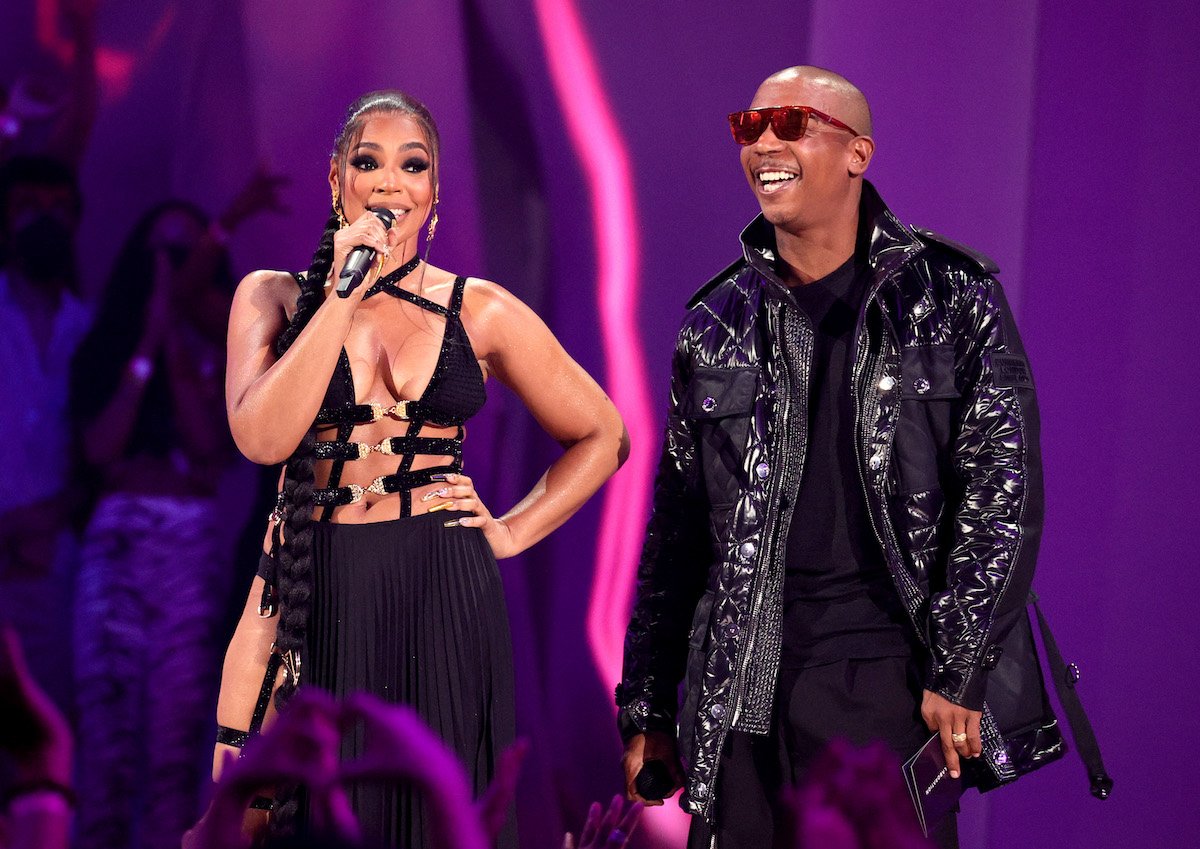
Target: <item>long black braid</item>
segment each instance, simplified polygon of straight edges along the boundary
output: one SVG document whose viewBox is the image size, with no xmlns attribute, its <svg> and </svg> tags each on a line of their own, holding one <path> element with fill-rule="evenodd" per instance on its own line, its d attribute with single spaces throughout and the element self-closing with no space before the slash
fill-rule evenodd
<svg viewBox="0 0 1200 849">
<path fill-rule="evenodd" d="M 275 693 L 276 710 L 283 710 L 299 685 L 297 673 L 302 668 L 308 619 L 311 607 L 314 467 L 315 427 L 310 427 L 285 465 L 283 491 L 285 510 L 283 541 L 279 550 L 276 574 L 280 610 L 274 648 L 289 660 L 283 680 Z M 279 357 L 291 346 L 323 301 L 323 284 L 331 269 L 333 254 L 333 237 L 339 226 L 339 218 L 335 209 L 330 216 L 308 270 L 302 277 L 293 317 L 276 341 L 276 352 Z M 294 831 L 302 797 L 295 786 L 276 787 L 276 804 L 271 818 L 270 831 L 272 837 L 281 837 Z"/>
<path fill-rule="evenodd" d="M 277 573 L 280 613 L 275 642 L 277 650 L 286 657 L 302 658 L 310 605 L 312 560 L 314 461 L 315 428 L 311 426 L 286 464 L 283 490 L 286 515 Z M 284 354 L 310 320 L 324 299 L 323 287 L 332 265 L 334 236 L 340 224 L 337 210 L 332 210 L 308 270 L 302 277 L 293 317 L 276 342 L 277 357 Z M 276 692 L 276 708 L 282 710 L 298 685 L 293 674 L 287 674 Z"/>
<path fill-rule="evenodd" d="M 283 490 L 285 510 L 283 541 L 279 553 L 277 573 L 280 612 L 275 641 L 277 651 L 294 661 L 275 694 L 276 709 L 282 710 L 299 685 L 295 671 L 303 669 L 307 628 L 311 607 L 313 557 L 314 463 L 315 427 L 310 427 L 286 464 Z M 366 94 L 351 104 L 334 144 L 333 156 L 342 173 L 351 143 L 359 138 L 367 118 L 379 113 L 399 113 L 409 115 L 421 125 L 430 144 L 433 182 L 437 186 L 437 166 L 440 144 L 437 128 L 427 108 L 414 98 L 400 91 L 385 90 Z M 303 275 L 292 319 L 276 341 L 276 354 L 281 357 L 295 341 L 324 301 L 324 284 L 332 269 L 334 236 L 339 227 L 341 210 L 334 207 L 331 212 L 307 272 Z M 272 820 L 272 832 L 277 835 L 293 829 L 299 807 L 299 795 L 294 788 L 278 788 Z"/>
</svg>

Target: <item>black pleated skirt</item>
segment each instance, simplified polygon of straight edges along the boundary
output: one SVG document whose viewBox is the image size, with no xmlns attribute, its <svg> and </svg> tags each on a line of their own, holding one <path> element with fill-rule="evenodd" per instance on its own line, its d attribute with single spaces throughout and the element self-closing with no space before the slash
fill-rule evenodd
<svg viewBox="0 0 1200 849">
<path fill-rule="evenodd" d="M 478 797 L 493 777 L 498 756 L 514 739 L 514 702 L 511 642 L 502 586 L 495 558 L 481 531 L 473 528 L 444 528 L 444 522 L 461 514 L 440 512 L 376 523 L 352 524 L 316 523 L 313 546 L 313 607 L 308 631 L 307 682 L 342 698 L 360 690 L 412 707 L 458 756 Z M 364 783 L 348 789 L 368 845 L 420 849 L 433 846 L 429 817 L 419 793 L 408 787 Z M 362 732 L 348 734 L 343 743 L 342 759 L 350 760 L 362 753 Z M 516 847 L 516 830 L 510 813 L 510 823 L 498 846 Z"/>
</svg>

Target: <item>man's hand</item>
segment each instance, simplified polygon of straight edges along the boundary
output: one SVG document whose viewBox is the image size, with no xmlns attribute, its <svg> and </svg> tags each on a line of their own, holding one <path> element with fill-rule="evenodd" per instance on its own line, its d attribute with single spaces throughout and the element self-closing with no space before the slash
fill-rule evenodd
<svg viewBox="0 0 1200 849">
<path fill-rule="evenodd" d="M 663 804 L 662 800 L 647 800 L 637 793 L 636 779 L 646 761 L 659 760 L 666 764 L 671 776 L 673 785 L 666 797 L 672 796 L 684 783 L 682 767 L 679 760 L 674 736 L 663 732 L 652 731 L 634 736 L 627 744 L 622 763 L 626 779 L 626 794 L 628 799 L 642 803 L 647 806 L 658 806 Z"/>
<path fill-rule="evenodd" d="M 971 710 L 956 704 L 933 692 L 924 690 L 921 708 L 921 715 L 930 731 L 939 734 L 947 766 L 953 779 L 961 775 L 959 758 L 974 758 L 982 754 L 981 729 L 981 712 Z"/>
</svg>

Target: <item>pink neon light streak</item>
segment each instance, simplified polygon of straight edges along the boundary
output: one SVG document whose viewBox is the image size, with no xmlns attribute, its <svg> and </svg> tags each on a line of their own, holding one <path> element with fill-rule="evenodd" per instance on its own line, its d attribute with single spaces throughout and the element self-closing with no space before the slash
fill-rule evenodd
<svg viewBox="0 0 1200 849">
<path fill-rule="evenodd" d="M 622 644 L 634 566 L 646 512 L 646 482 L 649 472 L 650 410 L 642 349 L 636 325 L 639 265 L 638 233 L 631 168 L 625 144 L 608 104 L 587 37 L 571 0 L 534 0 L 554 87 L 588 184 L 598 260 L 598 302 L 609 393 L 625 419 L 633 449 L 623 471 L 611 481 L 606 491 L 587 630 L 592 652 L 603 681 L 615 683 L 619 679 Z"/>
<path fill-rule="evenodd" d="M 622 471 L 609 483 L 605 493 L 586 633 L 596 667 L 606 687 L 620 680 L 623 642 L 648 504 L 648 488 L 657 441 L 645 377 L 645 359 L 637 327 L 640 254 L 632 171 L 626 146 L 611 110 L 589 42 L 573 0 L 533 0 L 554 89 L 587 181 L 595 231 L 598 268 L 597 286 L 608 392 L 623 415 L 631 440 L 631 453 Z M 647 829 L 674 843 L 682 838 L 688 822 L 675 804 L 646 820 Z"/>
</svg>

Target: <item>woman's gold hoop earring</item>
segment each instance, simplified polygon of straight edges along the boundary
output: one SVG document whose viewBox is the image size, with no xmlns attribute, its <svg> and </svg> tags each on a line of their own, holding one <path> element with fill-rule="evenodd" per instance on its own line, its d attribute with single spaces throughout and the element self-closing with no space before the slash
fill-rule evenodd
<svg viewBox="0 0 1200 849">
<path fill-rule="evenodd" d="M 427 235 L 427 245 L 434 237 L 438 223 L 437 202 L 435 198 L 432 214 L 429 221 Z"/>
<path fill-rule="evenodd" d="M 433 188 L 433 215 L 430 216 L 430 230 L 425 237 L 425 246 L 427 250 L 429 245 L 433 240 L 433 234 L 438 232 L 438 193 L 437 188 Z"/>
<path fill-rule="evenodd" d="M 345 228 L 348 224 L 341 202 L 340 193 L 336 186 L 332 191 L 332 205 L 339 223 L 339 228 Z"/>
</svg>

